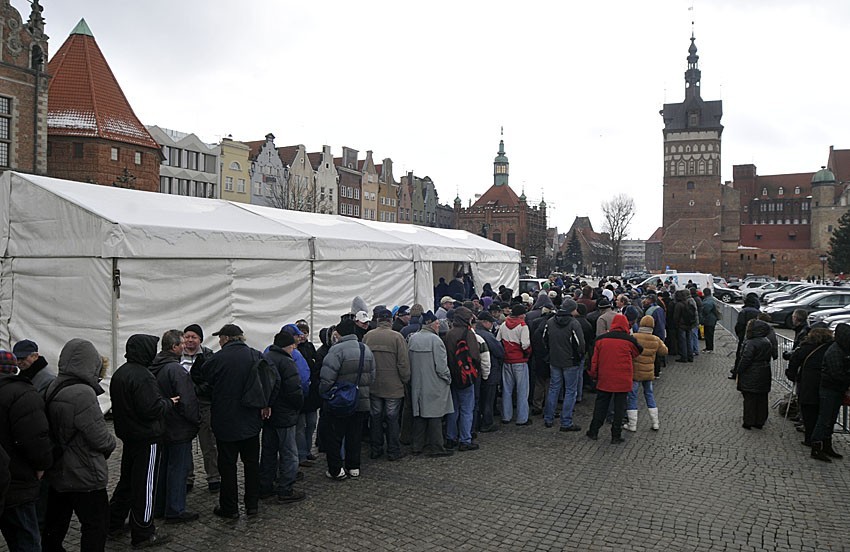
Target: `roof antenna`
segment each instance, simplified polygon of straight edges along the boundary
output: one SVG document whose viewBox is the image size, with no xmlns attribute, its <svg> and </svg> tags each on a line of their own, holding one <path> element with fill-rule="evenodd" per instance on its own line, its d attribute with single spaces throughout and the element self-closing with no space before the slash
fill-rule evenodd
<svg viewBox="0 0 850 552">
<path fill-rule="evenodd" d="M 692 33 L 692 37 L 693 39 L 695 35 L 694 30 L 695 32 L 695 24 L 693 16 L 694 8 L 694 1 L 696 0 L 691 0 L 691 5 L 688 9 L 689 12 L 693 12 L 691 13 L 692 17 L 691 19 Z"/>
</svg>

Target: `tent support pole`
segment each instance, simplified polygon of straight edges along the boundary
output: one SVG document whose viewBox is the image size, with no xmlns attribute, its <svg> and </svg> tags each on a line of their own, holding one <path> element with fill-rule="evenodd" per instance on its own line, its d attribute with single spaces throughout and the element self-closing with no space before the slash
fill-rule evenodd
<svg viewBox="0 0 850 552">
<path fill-rule="evenodd" d="M 118 355 L 118 300 L 120 297 L 120 271 L 118 265 L 118 258 L 112 258 L 112 269 L 113 281 L 111 299 L 111 344 L 112 348 L 111 373 L 116 369 L 119 356 Z"/>
<path fill-rule="evenodd" d="M 314 290 L 316 249 L 315 240 L 315 236 L 308 239 L 308 244 L 310 259 L 310 299 L 309 326 L 311 330 L 311 336 L 316 336 L 320 334 L 315 327 L 314 322 Z"/>
</svg>

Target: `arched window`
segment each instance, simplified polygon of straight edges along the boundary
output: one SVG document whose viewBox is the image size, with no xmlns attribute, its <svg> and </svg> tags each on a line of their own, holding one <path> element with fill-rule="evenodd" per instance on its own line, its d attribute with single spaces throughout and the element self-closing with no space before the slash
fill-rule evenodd
<svg viewBox="0 0 850 552">
<path fill-rule="evenodd" d="M 783 187 L 779 187 L 778 191 L 778 195 L 784 195 L 784 189 Z"/>
<path fill-rule="evenodd" d="M 230 169 L 232 170 L 241 171 L 241 165 L 237 162 L 235 161 L 230 164 Z"/>
<path fill-rule="evenodd" d="M 698 166 L 698 171 L 701 175 L 705 174 L 706 165 L 704 160 L 700 160 Z"/>
<path fill-rule="evenodd" d="M 685 163 L 684 161 L 679 161 L 678 166 L 678 174 L 681 175 L 685 175 L 686 168 Z"/>
<path fill-rule="evenodd" d="M 686 145 L 685 148 L 685 152 L 687 153 L 691 152 L 691 147 L 690 145 Z"/>
<path fill-rule="evenodd" d="M 694 190 L 695 188 L 695 183 L 692 181 L 688 181 L 686 186 L 688 190 Z"/>
<path fill-rule="evenodd" d="M 707 169 L 707 174 L 712 175 L 714 174 L 714 161 L 710 159 L 708 160 Z"/>
<path fill-rule="evenodd" d="M 799 185 L 798 187 L 795 187 L 794 194 L 799 195 L 801 192 Z"/>
<path fill-rule="evenodd" d="M 700 146 L 700 150 L 701 152 L 705 152 L 706 151 L 706 147 L 705 144 L 701 144 Z"/>
<path fill-rule="evenodd" d="M 768 194 L 767 188 L 763 188 L 762 192 L 762 196 L 767 196 Z"/>
</svg>

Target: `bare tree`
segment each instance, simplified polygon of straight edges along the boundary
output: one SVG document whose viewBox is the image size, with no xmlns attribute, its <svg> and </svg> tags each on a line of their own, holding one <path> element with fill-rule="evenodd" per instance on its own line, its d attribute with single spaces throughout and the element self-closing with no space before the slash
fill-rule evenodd
<svg viewBox="0 0 850 552">
<path fill-rule="evenodd" d="M 629 226 L 635 214 L 635 206 L 633 198 L 625 194 L 618 194 L 609 201 L 602 203 L 602 209 L 604 220 L 603 231 L 608 233 L 611 247 L 611 264 L 613 267 L 613 274 L 620 274 L 621 270 L 621 243 L 628 235 Z"/>
</svg>

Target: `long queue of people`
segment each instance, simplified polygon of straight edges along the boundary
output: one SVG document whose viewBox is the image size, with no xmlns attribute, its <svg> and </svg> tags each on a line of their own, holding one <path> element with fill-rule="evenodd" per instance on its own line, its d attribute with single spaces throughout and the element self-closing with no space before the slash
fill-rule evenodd
<svg viewBox="0 0 850 552">
<path fill-rule="evenodd" d="M 603 280 L 595 287 L 578 280 L 552 278 L 538 293 L 516 295 L 510 288 L 485 286 L 479 297 L 467 287 L 438 298 L 436 312 L 418 305 L 371 309 L 358 297 L 336 325 L 320 330 L 320 348 L 313 345 L 306 320 L 285 324 L 262 353 L 246 345 L 243 329 L 231 322 L 215 332 L 221 350 L 215 352 L 203 346 L 204 332 L 199 323 L 164 332 L 161 337 L 139 334 L 127 339 L 125 361 L 112 375 L 110 386 L 114 432 L 123 443 L 119 480 L 110 499 L 107 495 L 107 459 L 117 446 L 97 402 L 106 363 L 88 340 L 71 339 L 60 352 L 58 376 L 52 375 L 35 342 L 23 340 L 9 353 L 0 350 L 0 445 L 8 453 L 11 479 L 0 527 L 11 550 L 61 550 L 73 512 L 81 520 L 81 548 L 102 551 L 108 538 L 125 539 L 138 549 L 167 543 L 170 537 L 155 527 L 156 518 L 168 524 L 194 522 L 201 515 L 186 508 L 186 493 L 196 486 L 191 443 L 199 441 L 208 491 L 219 495 L 212 514 L 227 519 L 240 518 L 237 462 L 241 462 L 245 479 L 242 500 L 245 516 L 257 515 L 262 500 L 291 505 L 307 498 L 298 485 L 325 454 L 326 478 L 337 481 L 361 477 L 361 447 L 365 439 L 371 460 L 397 461 L 408 454 L 439 457 L 479 450 L 478 434 L 497 432 L 504 425 L 528 426 L 540 415 L 544 426 L 568 433 L 583 431 L 573 415 L 586 390 L 595 391 L 596 403 L 585 436 L 596 441 L 606 420 L 611 421 L 611 444 L 623 443 L 623 432 L 637 432 L 639 394 L 642 389 L 651 430 L 659 430 L 661 422 L 652 384 L 665 367 L 668 353 L 684 363 L 713 350 L 713 330 L 721 313 L 708 290 L 679 289 L 669 280 L 662 289 L 635 289 L 616 280 Z M 699 333 L 704 331 L 705 349 L 699 347 Z M 736 370 L 746 373 L 743 361 Z"/>
</svg>

